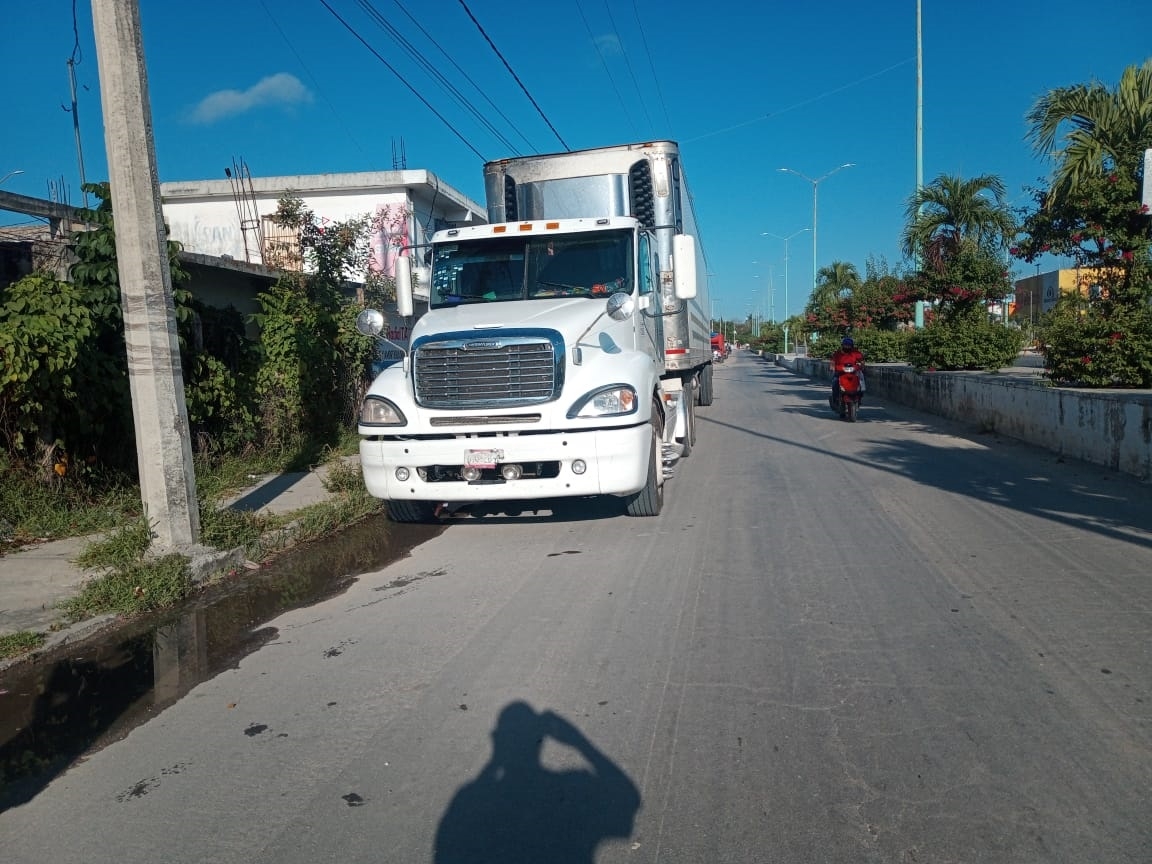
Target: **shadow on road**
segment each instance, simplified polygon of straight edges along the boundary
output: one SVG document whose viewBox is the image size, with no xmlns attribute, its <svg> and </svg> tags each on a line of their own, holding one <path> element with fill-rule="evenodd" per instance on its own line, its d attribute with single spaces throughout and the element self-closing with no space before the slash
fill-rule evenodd
<svg viewBox="0 0 1152 864">
<path fill-rule="evenodd" d="M 435 837 L 434 864 L 459 864 L 477 862 L 500 862 L 504 864 L 592 864 L 598 846 L 605 840 L 630 837 L 640 804 L 640 792 L 628 776 L 568 721 L 549 710 L 539 713 L 522 701 L 505 705 L 492 732 L 492 756 L 475 779 L 458 789 L 441 820 Z M 554 771 L 541 763 L 542 747 L 550 740 L 569 749 L 584 759 L 585 767 Z"/>
<path fill-rule="evenodd" d="M 859 427 L 862 431 L 882 417 L 904 430 L 939 437 L 940 444 L 911 439 L 897 432 L 888 440 L 870 439 L 863 455 L 838 452 L 833 440 L 822 446 L 735 425 L 710 414 L 698 413 L 698 424 L 713 424 L 782 445 L 906 477 L 935 488 L 967 496 L 1114 539 L 1152 548 L 1148 488 L 1133 478 L 1070 459 L 1016 441 L 978 433 L 941 418 L 935 425 L 906 419 L 894 421 L 882 404 L 863 405 Z M 837 423 L 843 423 L 827 407 L 827 387 L 781 370 L 777 375 L 765 372 L 779 387 L 765 392 L 778 397 L 785 388 L 789 397 L 805 400 L 800 404 L 783 407 L 779 410 Z M 1022 471 L 1022 453 L 1029 453 L 1028 460 L 1044 473 Z M 947 440 L 960 437 L 982 446 L 952 446 Z M 1052 468 L 1061 463 L 1063 470 Z"/>
</svg>

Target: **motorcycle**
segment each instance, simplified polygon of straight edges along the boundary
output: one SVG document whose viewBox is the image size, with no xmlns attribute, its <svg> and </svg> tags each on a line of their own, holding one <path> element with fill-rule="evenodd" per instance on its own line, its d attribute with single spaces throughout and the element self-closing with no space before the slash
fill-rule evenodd
<svg viewBox="0 0 1152 864">
<path fill-rule="evenodd" d="M 830 407 L 842 418 L 850 422 L 856 422 L 859 407 L 865 387 L 862 371 L 854 364 L 845 364 L 839 372 L 835 372 L 839 383 L 839 390 L 834 392 L 829 398 Z"/>
</svg>

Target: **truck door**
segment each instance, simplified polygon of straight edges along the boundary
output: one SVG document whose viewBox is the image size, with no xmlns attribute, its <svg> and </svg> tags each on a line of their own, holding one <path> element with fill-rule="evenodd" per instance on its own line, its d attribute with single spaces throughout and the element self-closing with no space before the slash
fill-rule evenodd
<svg viewBox="0 0 1152 864">
<path fill-rule="evenodd" d="M 638 251 L 638 267 L 637 272 L 639 296 L 649 298 L 649 307 L 637 316 L 642 331 L 639 335 L 639 340 L 646 350 L 650 350 L 662 367 L 664 359 L 664 332 L 662 311 L 654 249 L 650 234 L 642 232 L 639 236 Z"/>
</svg>

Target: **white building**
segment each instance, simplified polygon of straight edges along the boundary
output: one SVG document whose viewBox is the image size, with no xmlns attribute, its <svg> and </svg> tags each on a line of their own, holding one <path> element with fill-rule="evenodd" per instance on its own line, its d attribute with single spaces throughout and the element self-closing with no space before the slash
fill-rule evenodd
<svg viewBox="0 0 1152 864">
<path fill-rule="evenodd" d="M 164 217 L 172 237 L 189 252 L 292 269 L 293 262 L 283 257 L 284 244 L 297 240 L 271 221 L 281 198 L 291 191 L 321 221 L 340 222 L 366 215 L 379 216 L 380 230 L 373 234 L 371 268 L 391 276 L 396 255 L 408 254 L 409 247 L 424 244 L 435 230 L 464 223 L 485 224 L 487 210 L 425 170 L 396 170 L 390 171 L 170 182 L 160 183 Z"/>
</svg>

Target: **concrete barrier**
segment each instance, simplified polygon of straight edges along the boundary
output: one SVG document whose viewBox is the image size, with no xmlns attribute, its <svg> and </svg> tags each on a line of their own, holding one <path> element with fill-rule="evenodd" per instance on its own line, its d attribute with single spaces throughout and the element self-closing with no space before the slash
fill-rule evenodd
<svg viewBox="0 0 1152 864">
<path fill-rule="evenodd" d="M 1152 392 L 1145 390 L 1090 390 L 1051 386 L 1038 369 L 1012 369 L 999 372 L 918 372 L 904 364 L 868 365 L 867 386 L 869 394 L 910 407 L 956 420 L 984 431 L 993 431 L 1063 455 L 1103 466 L 1146 480 L 1152 480 Z M 777 355 L 776 362 L 797 374 L 823 381 L 832 380 L 827 360 Z"/>
</svg>

